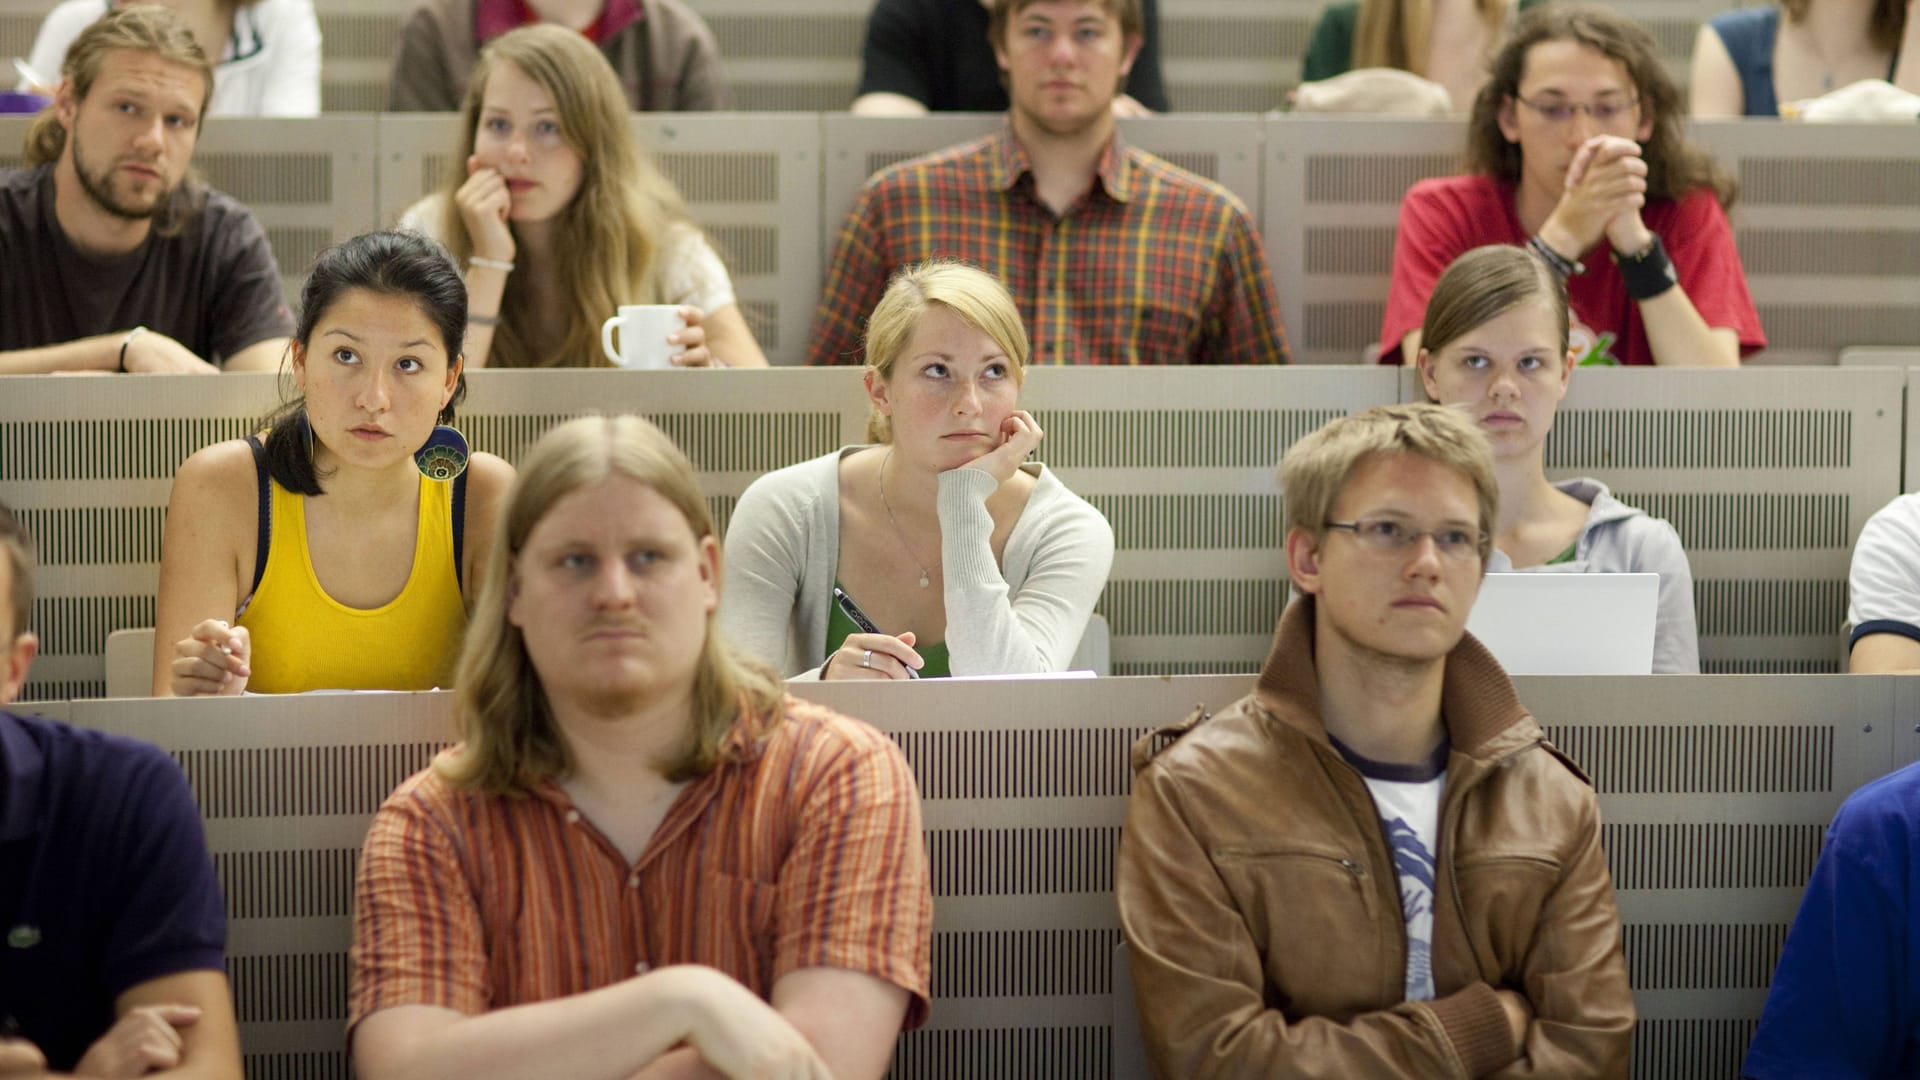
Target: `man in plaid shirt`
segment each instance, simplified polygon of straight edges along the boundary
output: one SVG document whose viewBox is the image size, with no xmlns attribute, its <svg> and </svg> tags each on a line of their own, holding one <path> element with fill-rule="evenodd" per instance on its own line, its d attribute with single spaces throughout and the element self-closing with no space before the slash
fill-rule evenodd
<svg viewBox="0 0 1920 1080">
<path fill-rule="evenodd" d="M 966 260 L 1000 276 L 1016 299 L 1032 335 L 1035 363 L 1284 363 L 1289 359 L 1265 252 L 1246 208 L 1222 187 L 1123 142 L 1110 109 L 1142 44 L 1140 0 L 992 0 L 989 33 L 1012 100 L 1008 126 L 992 136 L 894 166 L 871 179 L 848 216 L 831 260 L 809 352 L 811 365 L 859 363 L 864 322 L 896 268 L 938 256 Z"/>
</svg>

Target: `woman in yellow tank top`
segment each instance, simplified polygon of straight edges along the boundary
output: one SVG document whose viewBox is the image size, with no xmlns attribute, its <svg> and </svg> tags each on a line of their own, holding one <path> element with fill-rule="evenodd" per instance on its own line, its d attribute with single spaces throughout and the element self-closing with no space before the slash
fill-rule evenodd
<svg viewBox="0 0 1920 1080">
<path fill-rule="evenodd" d="M 156 696 L 347 689 L 424 689 L 448 685 L 466 623 L 466 596 L 477 590 L 470 568 L 484 565 L 496 508 L 511 480 L 512 468 L 494 455 L 474 454 L 462 472 L 455 470 L 447 425 L 465 391 L 461 354 L 467 320 L 465 282 L 438 244 L 414 234 L 381 231 L 346 241 L 320 254 L 303 289 L 300 322 L 289 352 L 290 375 L 301 392 L 268 422 L 265 437 L 217 443 L 192 455 L 176 473 L 164 535 L 153 678 Z"/>
</svg>

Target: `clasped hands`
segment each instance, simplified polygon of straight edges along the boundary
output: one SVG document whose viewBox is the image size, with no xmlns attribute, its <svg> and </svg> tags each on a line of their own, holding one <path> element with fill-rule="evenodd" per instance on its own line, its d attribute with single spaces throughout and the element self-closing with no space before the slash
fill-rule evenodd
<svg viewBox="0 0 1920 1080">
<path fill-rule="evenodd" d="M 1644 250 L 1653 237 L 1639 214 L 1646 201 L 1648 169 L 1641 146 L 1635 140 L 1615 135 L 1595 135 L 1580 146 L 1568 166 L 1560 200 L 1538 233 L 1542 241 L 1560 255 L 1576 261 L 1604 237 L 1614 251 L 1630 255 Z"/>
</svg>

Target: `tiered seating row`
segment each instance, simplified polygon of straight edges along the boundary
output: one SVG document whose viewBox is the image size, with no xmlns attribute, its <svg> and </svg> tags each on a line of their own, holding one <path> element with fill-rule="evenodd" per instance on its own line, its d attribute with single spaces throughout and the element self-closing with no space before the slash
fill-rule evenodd
<svg viewBox="0 0 1920 1080">
<path fill-rule="evenodd" d="M 1559 416 L 1548 463 L 1551 476 L 1595 475 L 1625 499 L 1673 521 L 1690 551 L 1705 668 L 1715 672 L 1818 672 L 1838 670 L 1849 552 L 1867 516 L 1901 491 L 1903 370 L 1852 367 L 1724 372 L 1581 370 Z M 1419 395 L 1409 375 L 1373 368 L 1040 368 L 1030 374 L 1024 398 L 1049 433 L 1039 455 L 1110 518 L 1119 549 L 1100 609 L 1110 625 L 1115 674 L 1189 674 L 1253 670 L 1287 596 L 1274 465 L 1291 442 L 1339 414 Z M 44 640 L 27 694 L 44 700 L 103 695 L 103 645 L 110 631 L 152 625 L 163 514 L 173 470 L 197 447 L 241 434 L 278 399 L 273 377 L 232 375 L 216 379 L 154 376 L 109 379 L 9 378 L 0 392 L 0 498 L 20 512 L 43 552 L 35 619 Z M 723 524 L 737 496 L 760 474 L 862 439 L 865 402 L 855 369 L 759 372 L 477 371 L 460 422 L 474 446 L 515 459 L 535 437 L 567 416 L 610 410 L 641 412 L 657 420 L 689 453 Z"/>
<path fill-rule="evenodd" d="M 1920 267 L 1920 126 L 1787 125 L 1759 120 L 1696 125 L 1695 132 L 1742 181 L 1744 194 L 1734 213 L 1737 241 L 1771 347 L 1760 359 L 1783 364 L 1831 363 L 1849 345 L 1920 345 L 1920 308 L 1910 301 Z M 1261 224 L 1294 357 L 1310 363 L 1356 363 L 1377 339 L 1389 280 L 1397 205 L 1408 186 L 1422 178 L 1455 172 L 1463 136 L 1460 122 L 1238 115 L 1145 118 L 1124 123 L 1127 138 L 1223 184 L 1243 200 Z M 880 166 L 994 129 L 998 116 L 959 113 L 906 121 L 792 114 L 636 114 L 632 121 L 726 256 L 749 319 L 776 364 L 800 361 L 836 232 L 861 184 Z M 195 161 L 214 184 L 255 208 L 293 289 L 320 247 L 390 221 L 443 178 L 458 127 L 453 115 L 332 115 L 312 120 L 218 120 L 208 124 Z M 0 117 L 0 166 L 15 164 L 26 120 Z"/>
<path fill-rule="evenodd" d="M 763 0 L 687 0 L 713 30 L 728 71 L 735 107 L 751 110 L 836 110 L 848 107 L 858 85 L 864 28 L 874 0 L 781 0 L 776 10 Z M 1174 107 L 1182 111 L 1262 111 L 1280 106 L 1300 77 L 1300 64 L 1323 0 L 1160 0 L 1162 70 Z M 386 0 L 315 0 L 323 37 L 323 108 L 328 112 L 384 109 L 389 72 L 400 23 L 410 5 Z M 1658 37 L 1670 71 L 1683 82 L 1697 25 L 1738 3 L 1734 0 L 1623 0 L 1611 5 L 1643 22 Z M 0 56 L 26 56 L 44 14 L 56 0 L 0 0 Z"/>
<path fill-rule="evenodd" d="M 1592 776 L 1601 795 L 1605 843 L 1620 901 L 1629 969 L 1640 1014 L 1633 1075 L 1648 1080 L 1734 1075 L 1827 821 L 1849 790 L 1920 755 L 1911 686 L 1893 677 L 1664 677 L 1520 678 L 1520 696 Z M 910 757 L 922 795 L 935 890 L 934 1007 L 930 1027 L 902 1039 L 892 1074 L 901 1080 L 957 1080 L 981 1076 L 1109 1077 L 1115 1069 L 1112 951 L 1120 938 L 1112 892 L 1114 855 L 1130 785 L 1126 750 L 1135 737 L 1202 704 L 1218 707 L 1248 690 L 1246 675 L 1012 683 L 796 684 L 795 690 L 888 730 Z M 46 711 L 65 719 L 158 742 L 182 762 L 198 795 L 231 913 L 230 960 L 250 1078 L 260 1080 L 347 1076 L 342 1045 L 353 868 L 369 817 L 387 793 L 449 739 L 448 694 L 145 702 L 61 702 Z"/>
</svg>

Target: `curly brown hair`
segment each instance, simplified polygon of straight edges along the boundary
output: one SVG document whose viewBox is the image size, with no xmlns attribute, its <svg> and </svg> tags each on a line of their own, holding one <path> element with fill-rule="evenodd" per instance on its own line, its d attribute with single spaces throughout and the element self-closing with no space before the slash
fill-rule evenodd
<svg viewBox="0 0 1920 1080">
<path fill-rule="evenodd" d="M 1635 87 L 1643 117 L 1651 119 L 1651 135 L 1642 143 L 1648 170 L 1648 198 L 1674 199 L 1701 187 L 1711 188 L 1723 208 L 1731 208 L 1737 196 L 1737 182 L 1703 149 L 1686 139 L 1682 126 L 1684 115 L 1679 92 L 1663 65 L 1657 40 L 1641 25 L 1608 9 L 1556 1 L 1531 8 L 1520 17 L 1513 33 L 1491 63 L 1491 76 L 1477 95 L 1468 123 L 1467 168 L 1513 184 L 1520 180 L 1522 160 L 1520 147 L 1507 139 L 1500 126 L 1502 109 L 1516 97 L 1531 47 L 1547 41 L 1573 40 L 1622 63 Z"/>
</svg>

